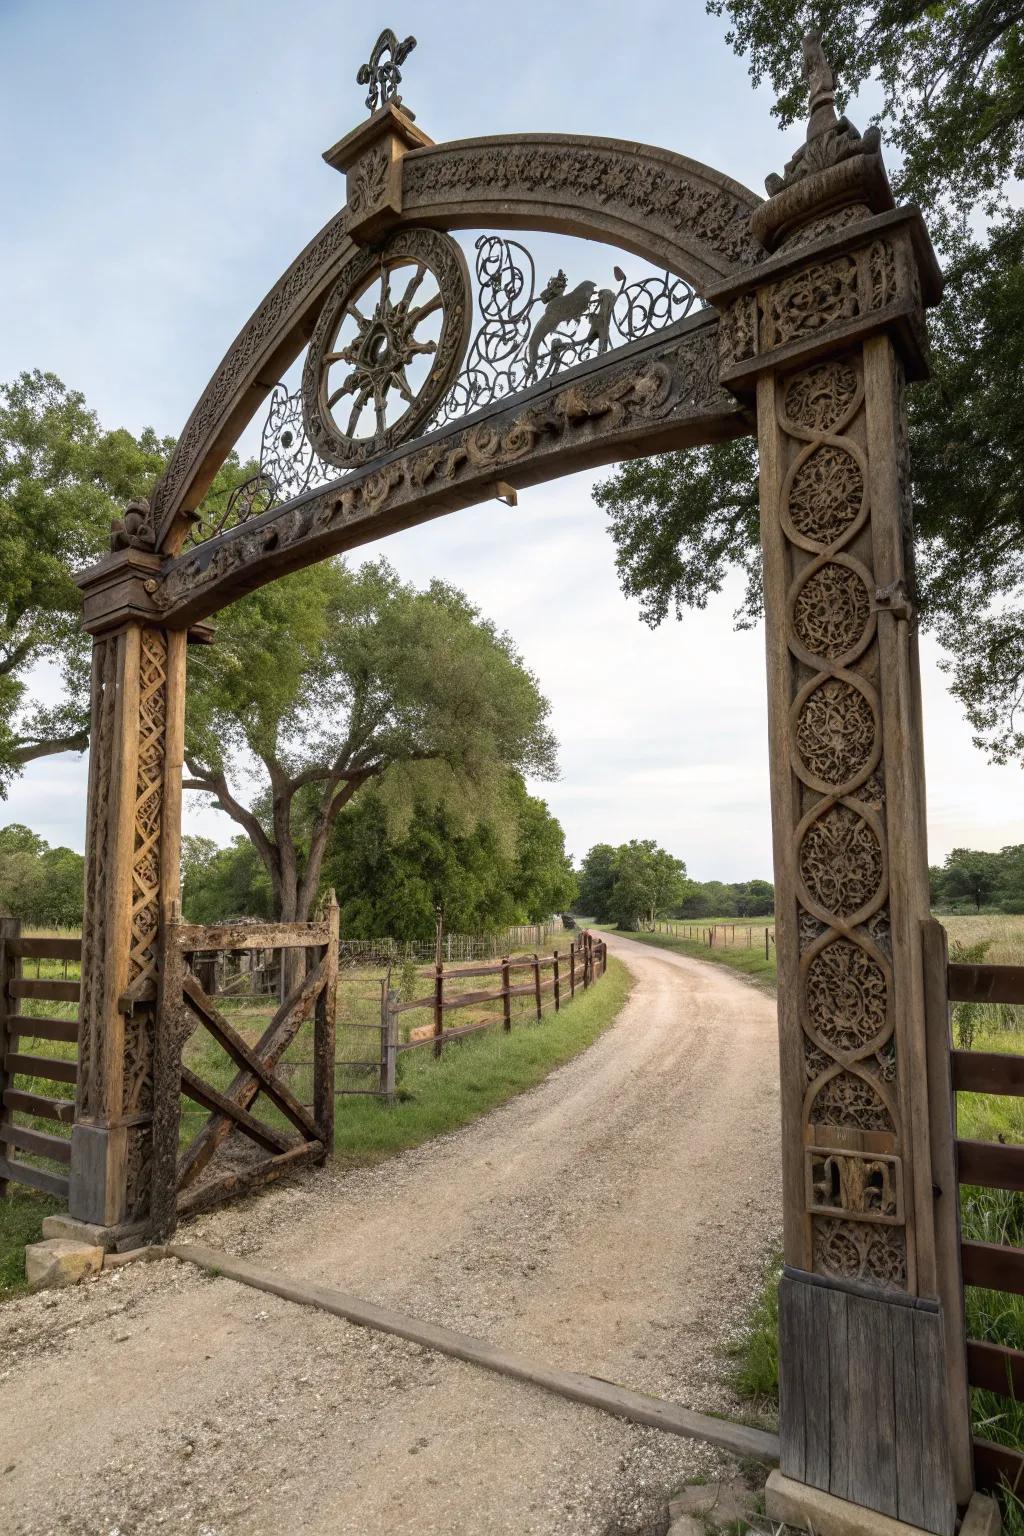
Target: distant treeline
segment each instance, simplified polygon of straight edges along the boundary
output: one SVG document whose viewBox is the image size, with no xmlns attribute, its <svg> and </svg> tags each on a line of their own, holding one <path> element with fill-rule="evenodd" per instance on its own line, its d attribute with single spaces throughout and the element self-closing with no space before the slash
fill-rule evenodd
<svg viewBox="0 0 1024 1536">
<path fill-rule="evenodd" d="M 960 848 L 952 850 L 943 865 L 931 867 L 929 871 L 931 903 L 933 908 L 948 911 L 979 911 L 984 907 L 994 907 L 1008 913 L 1024 913 L 1024 845 L 1007 845 L 997 852 Z"/>
<path fill-rule="evenodd" d="M 591 848 L 583 861 L 579 878 L 579 909 L 582 914 L 602 922 L 613 922 L 623 929 L 635 929 L 651 926 L 658 917 L 700 918 L 709 916 L 742 918 L 771 915 L 774 910 L 774 889 L 772 883 L 761 879 L 735 883 L 693 881 L 687 876 L 685 863 L 658 846 L 653 840 L 633 840 L 621 845 L 598 844 Z"/>
<path fill-rule="evenodd" d="M 0 829 L 0 912 L 19 918 L 35 927 L 52 928 L 80 927 L 82 921 L 84 882 L 84 857 L 67 847 L 53 848 L 23 824 L 11 824 Z"/>
</svg>

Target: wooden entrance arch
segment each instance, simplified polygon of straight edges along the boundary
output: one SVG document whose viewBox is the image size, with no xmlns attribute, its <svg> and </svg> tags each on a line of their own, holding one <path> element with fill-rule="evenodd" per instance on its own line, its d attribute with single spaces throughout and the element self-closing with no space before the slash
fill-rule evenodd
<svg viewBox="0 0 1024 1536">
<path fill-rule="evenodd" d="M 805 47 L 811 102 L 807 138 L 762 200 L 724 176 L 667 151 L 610 140 L 534 135 L 433 145 L 400 104 L 393 64 L 369 69 L 371 116 L 324 157 L 347 178 L 347 204 L 298 257 L 244 327 L 206 388 L 150 501 L 127 508 L 109 555 L 80 579 L 95 650 L 79 1084 L 71 1179 L 71 1215 L 110 1227 L 168 1221 L 153 1133 L 180 1082 L 180 1039 L 168 955 L 169 921 L 177 899 L 186 642 L 190 628 L 245 591 L 336 551 L 583 466 L 757 432 L 760 460 L 779 975 L 786 1273 L 781 1286 L 782 1470 L 789 1479 L 947 1536 L 972 1490 L 955 1192 L 944 1177 L 953 1129 L 949 1082 L 928 1058 L 921 942 L 928 892 L 904 385 L 925 375 L 924 312 L 942 285 L 919 211 L 894 207 L 877 140 L 835 117 L 832 79 L 814 38 Z M 471 296 L 464 259 L 448 230 L 543 230 L 613 244 L 666 268 L 667 323 L 609 331 L 616 293 L 554 280 L 509 388 L 480 387 L 466 371 Z M 212 527 L 194 517 L 224 456 L 267 396 L 288 427 L 289 471 L 262 474 Z M 339 398 L 373 412 L 385 379 L 416 353 L 411 294 L 427 272 L 436 283 L 441 326 L 426 379 L 396 422 L 383 411 L 362 439 L 336 412 Z M 381 277 L 381 300 L 346 347 L 336 337 L 370 273 Z M 295 431 L 332 469 L 295 486 Z M 274 386 L 306 348 L 302 401 Z M 387 285 L 402 263 L 414 273 L 400 300 Z M 329 377 L 339 359 L 349 371 L 336 391 Z"/>
</svg>

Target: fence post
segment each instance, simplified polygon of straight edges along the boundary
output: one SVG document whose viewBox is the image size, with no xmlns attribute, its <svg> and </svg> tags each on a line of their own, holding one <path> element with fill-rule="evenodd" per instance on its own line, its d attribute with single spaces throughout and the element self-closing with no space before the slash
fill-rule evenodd
<svg viewBox="0 0 1024 1536">
<path fill-rule="evenodd" d="M 434 1045 L 433 1050 L 435 1058 L 440 1058 L 443 1052 L 443 1042 L 442 1037 L 444 1016 L 443 1011 L 444 966 L 442 961 L 436 965 L 434 1007 Z"/>
<path fill-rule="evenodd" d="M 769 959 L 769 931 L 767 925 L 765 928 L 765 955 L 766 963 Z"/>
<path fill-rule="evenodd" d="M 324 1143 L 325 1155 L 332 1154 L 334 1135 L 336 1054 L 336 1022 L 340 913 L 334 889 L 329 892 L 326 910 L 328 933 L 325 951 L 326 969 L 324 984 L 316 1000 L 314 1020 L 314 1050 L 313 1115 Z"/>
<path fill-rule="evenodd" d="M 535 991 L 536 1016 L 539 1021 L 542 1016 L 542 1001 L 541 984 L 540 961 L 539 954 L 535 952 L 533 956 L 534 987 Z"/>
<path fill-rule="evenodd" d="M 553 952 L 553 990 L 554 1008 L 557 1014 L 560 1010 L 560 969 L 559 952 L 556 948 Z"/>
<path fill-rule="evenodd" d="M 381 1090 L 388 1104 L 394 1104 L 396 1089 L 397 1031 L 397 1014 L 395 1010 L 399 995 L 386 981 L 382 985 L 382 1035 Z"/>
<path fill-rule="evenodd" d="M 510 1032 L 512 1027 L 511 1010 L 511 997 L 510 993 L 511 979 L 509 958 L 505 957 L 502 961 L 501 971 L 502 981 L 503 1025 L 505 1033 Z"/>
<path fill-rule="evenodd" d="M 12 1116 L 3 1108 L 3 1095 L 9 1086 L 9 1078 L 4 1069 L 4 1059 L 11 1050 L 13 1043 L 9 1030 L 9 983 L 18 974 L 19 962 L 11 953 L 8 947 L 8 941 L 20 937 L 22 922 L 17 918 L 5 917 L 0 919 L 0 1126 Z M 8 1181 L 0 1175 L 0 1201 L 7 1195 Z M 7 1159 L 7 1144 L 0 1142 L 0 1158 Z"/>
<path fill-rule="evenodd" d="M 973 1490 L 971 1413 L 967 1371 L 965 1315 L 961 1257 L 961 1220 L 956 1147 L 956 1101 L 952 1086 L 950 1010 L 947 979 L 948 949 L 946 931 L 938 920 L 929 917 L 922 925 L 929 1119 L 935 1218 L 937 1291 L 944 1321 L 943 1341 L 950 1413 L 950 1445 L 956 1501 L 964 1504 Z"/>
</svg>

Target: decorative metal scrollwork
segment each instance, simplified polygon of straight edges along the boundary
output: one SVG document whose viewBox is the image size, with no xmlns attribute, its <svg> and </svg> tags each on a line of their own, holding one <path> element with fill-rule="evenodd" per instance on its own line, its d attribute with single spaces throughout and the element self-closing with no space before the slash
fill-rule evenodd
<svg viewBox="0 0 1024 1536">
<path fill-rule="evenodd" d="M 370 86 L 366 101 L 366 105 L 371 114 L 390 101 L 397 107 L 401 105 L 402 97 L 397 93 L 401 79 L 400 66 L 417 45 L 417 39 L 411 35 L 400 43 L 393 29 L 385 28 L 379 36 L 371 52 L 368 62 L 360 66 L 356 79 L 358 84 Z M 414 115 L 406 111 L 407 117 Z"/>
<path fill-rule="evenodd" d="M 613 270 L 617 288 L 600 287 L 590 279 L 570 287 L 565 271 L 560 269 L 538 295 L 536 291 L 536 268 L 531 254 L 521 243 L 495 235 L 482 235 L 476 242 L 477 301 L 481 320 L 462 371 L 431 424 L 444 425 L 462 415 L 513 394 L 568 367 L 604 353 L 611 346 L 634 341 L 685 317 L 701 301 L 686 280 L 666 273 L 627 284 L 625 275 L 617 265 Z"/>
<path fill-rule="evenodd" d="M 378 251 L 358 250 L 343 268 L 321 312 L 307 355 L 302 387 L 305 422 L 314 449 L 326 460 L 342 468 L 363 464 L 411 436 L 424 425 L 449 390 L 465 354 L 470 306 L 468 276 L 460 247 L 447 234 L 429 229 L 398 230 Z M 339 408 L 346 411 L 344 424 L 334 414 Z"/>
</svg>

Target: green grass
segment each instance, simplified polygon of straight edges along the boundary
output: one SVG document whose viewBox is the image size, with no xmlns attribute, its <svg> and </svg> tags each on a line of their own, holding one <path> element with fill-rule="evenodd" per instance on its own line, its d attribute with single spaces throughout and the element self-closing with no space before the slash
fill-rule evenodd
<svg viewBox="0 0 1024 1536">
<path fill-rule="evenodd" d="M 558 1013 L 548 1013 L 541 1022 L 522 1020 L 506 1035 L 499 1027 L 449 1044 L 439 1062 L 429 1050 L 406 1053 L 400 1100 L 392 1107 L 372 1098 L 341 1099 L 336 1122 L 335 1153 L 344 1164 L 363 1164 L 376 1161 L 464 1125 L 543 1080 L 548 1073 L 591 1045 L 616 1018 L 628 996 L 632 981 L 623 963 L 610 958 L 606 975 Z"/>
<path fill-rule="evenodd" d="M 41 1239 L 43 1218 L 61 1208 L 60 1202 L 54 1198 L 11 1184 L 7 1198 L 0 1200 L 0 1301 L 27 1291 L 24 1268 L 24 1247 Z"/>
<path fill-rule="evenodd" d="M 737 923 L 735 931 L 736 943 L 727 942 L 720 928 L 715 943 L 709 946 L 707 942 L 671 933 L 659 933 L 624 931 L 612 928 L 607 931 L 623 932 L 623 937 L 726 967 L 751 977 L 763 985 L 774 988 L 777 976 L 775 948 L 773 940 L 769 939 L 769 955 L 766 960 L 764 948 L 764 922 L 759 926 Z M 754 942 L 752 946 L 747 945 L 747 928 L 753 926 Z M 702 927 L 707 932 L 707 925 L 692 924 L 682 927 Z"/>
</svg>

